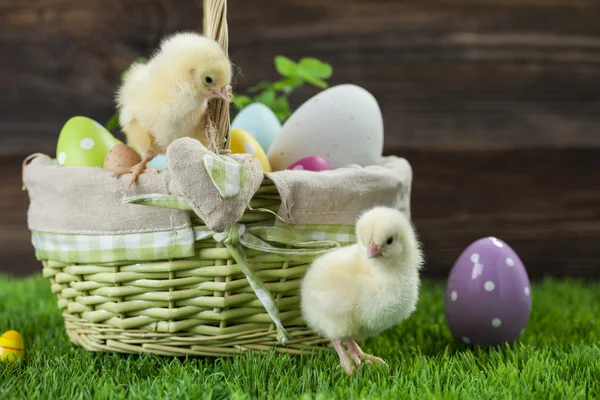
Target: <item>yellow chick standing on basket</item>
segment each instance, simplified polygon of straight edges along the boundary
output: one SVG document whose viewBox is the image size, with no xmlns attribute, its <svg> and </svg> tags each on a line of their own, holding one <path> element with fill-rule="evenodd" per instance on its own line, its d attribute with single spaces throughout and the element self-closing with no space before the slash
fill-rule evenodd
<svg viewBox="0 0 600 400">
<path fill-rule="evenodd" d="M 159 153 L 164 153 L 171 142 L 182 137 L 191 137 L 199 140 L 208 148 L 215 147 L 206 115 L 208 101 L 215 98 L 231 101 L 231 64 L 227 56 L 216 41 L 195 33 L 184 32 L 167 37 L 162 41 L 159 49 L 145 65 L 134 63 L 126 75 L 117 95 L 117 102 L 120 109 L 120 125 L 130 142 L 141 152 L 142 161 L 130 169 L 119 171 L 115 175 L 132 173 L 129 188 L 146 169 L 146 165 Z"/>
<path fill-rule="evenodd" d="M 306 273 L 301 286 L 301 305 L 303 316 L 309 327 L 321 335 L 331 340 L 346 373 L 352 375 L 362 360 L 367 364 L 377 363 L 387 365 L 381 358 L 365 354 L 355 341 L 375 336 L 407 319 L 416 308 L 420 283 L 419 272 L 422 266 L 423 258 L 419 243 L 412 225 L 403 213 L 395 209 L 377 206 L 363 214 L 359 219 L 356 226 L 357 244 L 334 250 L 316 259 Z"/>
</svg>

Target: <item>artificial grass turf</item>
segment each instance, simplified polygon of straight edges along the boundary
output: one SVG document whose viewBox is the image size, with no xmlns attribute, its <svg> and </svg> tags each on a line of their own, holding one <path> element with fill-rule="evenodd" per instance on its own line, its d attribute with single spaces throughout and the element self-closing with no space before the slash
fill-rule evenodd
<svg viewBox="0 0 600 400">
<path fill-rule="evenodd" d="M 391 373 L 380 367 L 364 367 L 358 376 L 347 377 L 339 367 L 336 353 L 300 356 L 248 354 L 231 359 L 193 358 L 176 358 L 147 355 L 137 356 L 88 352 L 69 343 L 63 326 L 63 322 L 47 280 L 37 276 L 20 280 L 0 275 L 0 333 L 14 328 L 24 335 L 26 358 L 14 365 L 0 364 L 0 399 L 62 399 L 94 398 L 103 399 L 136 398 L 161 399 L 196 398 L 295 398 L 342 399 L 361 398 L 384 399 L 412 398 L 469 399 L 587 399 L 600 398 L 600 284 L 573 280 L 548 280 L 532 285 L 533 309 L 530 322 L 520 342 L 495 348 L 470 348 L 454 342 L 446 325 L 443 306 L 444 284 L 424 280 L 417 312 L 405 323 L 363 343 L 363 349 L 384 358 L 391 367 Z"/>
</svg>

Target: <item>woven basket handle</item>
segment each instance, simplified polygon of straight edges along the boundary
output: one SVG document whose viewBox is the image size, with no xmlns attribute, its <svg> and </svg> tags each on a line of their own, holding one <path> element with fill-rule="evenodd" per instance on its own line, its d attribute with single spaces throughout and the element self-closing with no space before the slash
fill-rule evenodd
<svg viewBox="0 0 600 400">
<path fill-rule="evenodd" d="M 217 41 L 228 56 L 228 40 L 227 11 L 227 0 L 204 0 L 203 6 L 204 10 L 204 18 L 203 25 L 204 35 Z M 226 152 L 229 148 L 230 113 L 229 108 L 229 103 L 221 99 L 214 99 L 209 103 L 208 112 L 217 129 L 217 136 L 216 141 L 220 150 Z"/>
</svg>

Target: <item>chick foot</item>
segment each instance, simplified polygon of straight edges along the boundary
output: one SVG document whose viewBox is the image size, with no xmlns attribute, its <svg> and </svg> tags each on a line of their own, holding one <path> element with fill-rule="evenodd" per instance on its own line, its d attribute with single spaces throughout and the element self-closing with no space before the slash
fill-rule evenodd
<svg viewBox="0 0 600 400">
<path fill-rule="evenodd" d="M 384 360 L 378 357 L 364 353 L 360 348 L 356 342 L 352 340 L 347 341 L 348 347 L 348 353 L 355 361 L 359 365 L 361 360 L 364 360 L 366 365 L 372 365 L 375 363 L 383 365 L 389 368 L 389 367 Z"/>
<path fill-rule="evenodd" d="M 332 343 L 340 359 L 341 366 L 348 375 L 353 375 L 356 368 L 355 364 L 353 362 L 348 355 L 348 353 L 345 348 L 341 340 L 333 340 Z"/>
<path fill-rule="evenodd" d="M 131 188 L 132 186 L 136 181 L 139 176 L 140 175 L 146 171 L 146 165 L 148 164 L 143 161 L 138 164 L 132 167 L 130 171 L 132 175 L 128 188 Z"/>
<path fill-rule="evenodd" d="M 132 174 L 131 180 L 128 186 L 129 189 L 140 175 L 146 173 L 158 173 L 158 171 L 155 167 L 147 168 L 145 166 L 141 166 L 141 163 L 130 168 L 119 170 L 113 172 L 113 176 L 116 177 L 127 174 Z"/>
<path fill-rule="evenodd" d="M 129 169 L 114 172 L 114 176 L 122 176 L 120 175 L 131 173 L 132 175 L 128 188 L 131 188 L 136 181 L 139 176 L 140 175 L 145 172 L 151 172 L 158 173 L 155 167 L 147 168 L 147 164 L 154 159 L 157 153 L 153 150 L 148 150 L 143 153 L 142 159 L 140 162 Z"/>
</svg>

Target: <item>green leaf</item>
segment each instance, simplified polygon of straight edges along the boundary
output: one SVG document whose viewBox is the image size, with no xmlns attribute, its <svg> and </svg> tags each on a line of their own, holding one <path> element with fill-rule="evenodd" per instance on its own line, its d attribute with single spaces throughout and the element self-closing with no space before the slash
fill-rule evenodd
<svg viewBox="0 0 600 400">
<path fill-rule="evenodd" d="M 240 110 L 244 107 L 252 103 L 253 101 L 249 96 L 243 95 L 238 95 L 234 94 L 233 99 L 233 103 L 235 107 L 239 110 Z"/>
<path fill-rule="evenodd" d="M 281 112 L 275 112 L 275 114 L 279 121 L 283 124 L 286 120 L 291 114 L 291 110 L 290 112 L 279 111 Z"/>
<path fill-rule="evenodd" d="M 308 57 L 301 59 L 298 65 L 301 71 L 307 76 L 324 79 L 329 79 L 333 73 L 333 69 L 331 65 L 327 63 L 321 61 L 315 58 Z"/>
<path fill-rule="evenodd" d="M 275 101 L 275 91 L 271 90 L 266 90 L 254 98 L 255 102 L 261 103 L 271 108 L 272 108 L 273 105 Z"/>
<path fill-rule="evenodd" d="M 273 84 L 271 89 L 281 91 L 285 93 L 289 93 L 295 89 L 303 85 L 305 81 L 301 78 L 297 77 L 288 77 Z"/>
<path fill-rule="evenodd" d="M 306 81 L 314 86 L 324 89 L 328 88 L 329 86 L 326 82 L 321 79 L 315 77 L 309 76 L 303 76 L 303 77 Z"/>
<path fill-rule="evenodd" d="M 112 131 L 119 126 L 119 120 L 120 112 L 117 110 L 116 112 L 110 119 L 106 124 L 105 127 L 109 132 L 113 132 Z"/>
<path fill-rule="evenodd" d="M 288 100 L 286 96 L 281 96 L 275 100 L 273 104 L 273 111 L 276 112 L 285 112 L 290 111 L 290 108 Z"/>
<path fill-rule="evenodd" d="M 273 84 L 267 81 L 263 81 L 253 86 L 248 88 L 247 91 L 250 93 L 255 93 L 265 89 L 272 88 L 272 86 Z"/>
<path fill-rule="evenodd" d="M 295 62 L 288 58 L 280 55 L 275 57 L 275 65 L 276 69 L 281 75 L 286 77 L 297 76 L 299 70 L 298 66 Z"/>
<path fill-rule="evenodd" d="M 286 96 L 279 96 L 274 103 L 274 107 L 275 107 L 278 109 L 289 109 L 289 104 L 288 100 Z"/>
<path fill-rule="evenodd" d="M 282 123 L 292 114 L 292 110 L 290 108 L 288 100 L 286 96 L 281 96 L 276 99 L 273 105 L 272 110 L 281 122 Z"/>
</svg>

